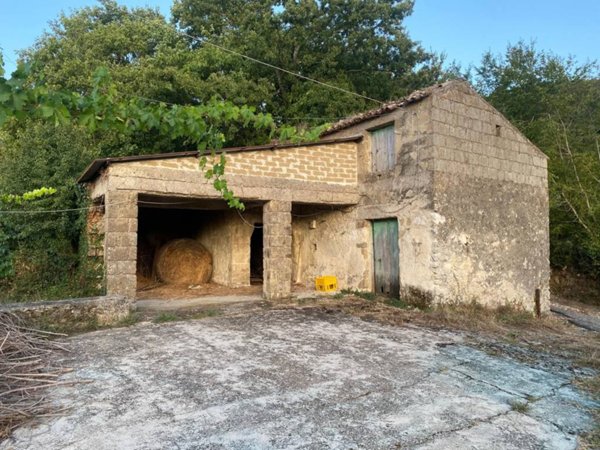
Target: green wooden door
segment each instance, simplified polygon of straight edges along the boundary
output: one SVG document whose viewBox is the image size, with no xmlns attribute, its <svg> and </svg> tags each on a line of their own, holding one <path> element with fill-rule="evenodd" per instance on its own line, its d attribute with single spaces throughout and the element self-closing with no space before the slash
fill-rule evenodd
<svg viewBox="0 0 600 450">
<path fill-rule="evenodd" d="M 398 224 L 397 219 L 373 220 L 373 235 L 374 275 L 375 293 L 395 298 L 399 298 L 399 258 L 398 235 Z"/>
</svg>

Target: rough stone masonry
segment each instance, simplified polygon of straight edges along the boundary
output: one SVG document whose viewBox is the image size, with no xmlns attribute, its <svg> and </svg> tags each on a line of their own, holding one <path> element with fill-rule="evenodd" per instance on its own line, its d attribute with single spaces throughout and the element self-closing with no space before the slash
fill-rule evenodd
<svg viewBox="0 0 600 450">
<path fill-rule="evenodd" d="M 336 123 L 314 144 L 276 144 L 226 149 L 228 184 L 243 201 L 256 207 L 252 214 L 263 218 L 249 222 L 251 227 L 263 227 L 263 289 L 266 299 L 279 299 L 290 295 L 293 285 L 310 290 L 317 275 L 336 275 L 340 288 L 374 291 L 377 266 L 374 257 L 373 221 L 383 219 L 396 223 L 398 239 L 385 249 L 396 254 L 398 263 L 382 275 L 399 279 L 399 295 L 409 301 L 428 304 L 475 301 L 491 306 L 511 303 L 531 310 L 548 311 L 549 302 L 549 271 L 547 163 L 545 155 L 463 81 L 454 81 L 415 92 L 406 98 Z M 106 292 L 134 298 L 136 290 L 136 263 L 139 258 L 138 208 L 164 203 L 165 218 L 169 215 L 168 203 L 187 203 L 201 215 L 205 229 L 199 231 L 199 239 L 210 234 L 213 248 L 223 247 L 250 248 L 251 233 L 237 233 L 238 226 L 222 227 L 216 211 L 219 195 L 199 169 L 196 152 L 95 160 L 79 180 L 88 184 L 92 200 L 105 206 L 103 234 L 97 241 L 103 242 Z M 218 279 L 235 287 L 250 283 L 251 251 L 247 250 L 228 260 L 227 276 Z M 227 214 L 228 221 L 244 221 L 238 214 Z M 180 224 L 173 223 L 172 233 L 176 237 Z"/>
</svg>

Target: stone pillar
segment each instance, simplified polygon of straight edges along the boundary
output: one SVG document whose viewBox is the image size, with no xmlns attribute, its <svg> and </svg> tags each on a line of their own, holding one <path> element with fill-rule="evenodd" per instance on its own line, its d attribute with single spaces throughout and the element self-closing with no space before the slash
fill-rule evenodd
<svg viewBox="0 0 600 450">
<path fill-rule="evenodd" d="M 137 284 L 136 275 L 138 218 L 137 192 L 129 191 L 110 191 L 106 193 L 105 206 L 105 245 L 104 254 L 106 285 L 107 295 L 121 295 L 130 299 L 135 298 Z"/>
<path fill-rule="evenodd" d="M 292 272 L 292 238 L 291 215 L 291 202 L 273 200 L 266 203 L 263 208 L 263 252 L 264 258 L 263 267 L 263 296 L 269 300 L 282 299 L 291 296 Z"/>
</svg>

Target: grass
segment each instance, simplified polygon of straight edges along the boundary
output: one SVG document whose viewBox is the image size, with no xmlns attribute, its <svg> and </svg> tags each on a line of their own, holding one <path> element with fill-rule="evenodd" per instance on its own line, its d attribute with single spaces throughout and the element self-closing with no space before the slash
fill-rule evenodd
<svg viewBox="0 0 600 450">
<path fill-rule="evenodd" d="M 366 300 L 371 301 L 376 299 L 377 297 L 375 293 L 368 291 L 364 291 L 347 289 L 343 289 L 338 293 L 344 296 L 351 296 L 360 298 Z M 335 295 L 334 298 L 336 298 Z M 339 298 L 341 297 L 336 297 Z"/>
<path fill-rule="evenodd" d="M 519 338 L 523 329 L 531 330 L 556 325 L 554 321 L 537 318 L 533 313 L 508 304 L 493 308 L 488 308 L 475 302 L 465 303 L 447 304 L 428 309 L 422 317 L 426 322 L 469 331 L 481 331 L 495 333 L 501 333 L 513 340 Z"/>
<path fill-rule="evenodd" d="M 60 333 L 70 335 L 111 328 L 128 327 L 136 324 L 142 320 L 142 316 L 136 312 L 131 312 L 122 319 L 112 324 L 100 324 L 95 316 L 85 316 L 74 318 L 69 318 L 65 317 L 59 318 L 55 316 L 47 316 L 43 315 L 27 321 L 28 325 L 32 328 L 55 333 Z"/>
<path fill-rule="evenodd" d="M 600 449 L 600 413 L 597 411 L 593 411 L 592 413 L 595 418 L 595 425 L 593 429 L 583 434 L 581 442 L 581 448 L 590 450 L 595 449 Z"/>
<path fill-rule="evenodd" d="M 205 310 L 199 311 L 189 316 L 190 319 L 194 319 L 194 320 L 207 318 L 211 317 L 215 317 L 221 314 L 221 311 L 216 309 L 209 309 Z"/>
<path fill-rule="evenodd" d="M 413 307 L 406 302 L 401 299 L 388 299 L 384 301 L 386 304 L 395 308 L 404 309 L 409 309 Z"/>
<path fill-rule="evenodd" d="M 27 325 L 31 328 L 54 333 L 59 333 L 68 335 L 95 331 L 102 328 L 95 316 L 79 318 L 64 318 L 59 320 L 54 316 L 49 316 L 44 315 L 31 319 L 27 319 Z"/>
<path fill-rule="evenodd" d="M 117 327 L 127 327 L 132 326 L 138 323 L 142 320 L 142 315 L 136 312 L 130 312 L 126 317 L 117 322 L 114 326 Z"/>
<path fill-rule="evenodd" d="M 510 400 L 509 403 L 511 407 L 511 410 L 522 414 L 526 414 L 529 411 L 530 407 L 528 402 L 526 401 L 514 400 Z"/>
<path fill-rule="evenodd" d="M 592 414 L 595 420 L 595 424 L 593 428 L 582 436 L 581 448 L 586 449 L 600 449 L 600 411 L 593 409 Z M 600 401 L 600 376 L 597 372 L 596 376 L 577 380 L 577 386 L 581 389 L 587 391 L 596 401 Z"/>
<path fill-rule="evenodd" d="M 154 318 L 152 322 L 157 324 L 181 320 L 181 317 L 173 313 L 167 312 L 163 312 L 165 313 L 161 313 L 155 317 Z"/>
</svg>

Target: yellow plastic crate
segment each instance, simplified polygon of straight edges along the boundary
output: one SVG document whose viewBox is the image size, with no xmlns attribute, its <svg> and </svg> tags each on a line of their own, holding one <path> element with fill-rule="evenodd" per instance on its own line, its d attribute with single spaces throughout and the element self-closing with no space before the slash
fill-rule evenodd
<svg viewBox="0 0 600 450">
<path fill-rule="evenodd" d="M 337 290 L 337 278 L 334 276 L 322 276 L 316 278 L 315 283 L 315 287 L 317 291 L 326 292 L 332 292 Z"/>
</svg>

